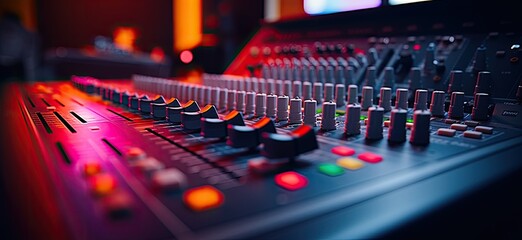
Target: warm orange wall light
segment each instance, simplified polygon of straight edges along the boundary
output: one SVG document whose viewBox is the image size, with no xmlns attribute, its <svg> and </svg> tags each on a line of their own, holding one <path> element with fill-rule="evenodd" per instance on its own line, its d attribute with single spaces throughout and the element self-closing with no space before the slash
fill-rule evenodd
<svg viewBox="0 0 522 240">
<path fill-rule="evenodd" d="M 116 28 L 113 34 L 114 34 L 114 41 L 115 45 L 122 49 L 127 51 L 132 52 L 135 48 L 134 44 L 137 36 L 136 30 L 134 28 L 126 27 L 119 27 L 117 28 Z"/>
<path fill-rule="evenodd" d="M 174 37 L 174 50 L 177 52 L 184 50 L 192 49 L 201 43 L 202 37 L 202 0 L 173 0 L 173 15 Z"/>
</svg>

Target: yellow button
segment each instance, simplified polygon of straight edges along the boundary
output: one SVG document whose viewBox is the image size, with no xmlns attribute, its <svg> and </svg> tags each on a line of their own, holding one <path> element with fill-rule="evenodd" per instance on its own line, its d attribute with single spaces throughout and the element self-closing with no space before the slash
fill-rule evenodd
<svg viewBox="0 0 522 240">
<path fill-rule="evenodd" d="M 207 185 L 187 190 L 183 195 L 183 200 L 186 205 L 193 210 L 198 211 L 203 211 L 218 207 L 224 202 L 224 197 L 222 193 L 218 190 L 211 186 Z"/>
<path fill-rule="evenodd" d="M 337 160 L 337 164 L 342 167 L 352 170 L 356 170 L 362 168 L 364 165 L 364 163 L 354 158 L 350 157 L 342 157 L 344 158 L 340 158 Z"/>
</svg>

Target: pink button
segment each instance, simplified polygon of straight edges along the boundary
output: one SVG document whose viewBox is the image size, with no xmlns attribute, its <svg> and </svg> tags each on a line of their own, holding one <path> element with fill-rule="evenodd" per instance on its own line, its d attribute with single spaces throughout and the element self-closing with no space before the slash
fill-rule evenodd
<svg viewBox="0 0 522 240">
<path fill-rule="evenodd" d="M 355 154 L 355 150 L 351 148 L 343 146 L 337 146 L 331 149 L 332 154 L 333 153 L 342 156 L 351 156 Z"/>
<path fill-rule="evenodd" d="M 366 162 L 373 163 L 377 163 L 382 161 L 383 160 L 382 156 L 374 153 L 369 152 L 365 152 L 358 155 L 358 157 L 359 159 L 364 161 Z"/>
</svg>

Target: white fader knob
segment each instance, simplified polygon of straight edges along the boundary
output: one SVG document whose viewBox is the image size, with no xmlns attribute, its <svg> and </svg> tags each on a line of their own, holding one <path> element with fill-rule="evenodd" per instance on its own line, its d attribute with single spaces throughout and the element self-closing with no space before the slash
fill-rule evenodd
<svg viewBox="0 0 522 240">
<path fill-rule="evenodd" d="M 287 121 L 289 116 L 288 109 L 289 101 L 289 97 L 287 96 L 279 96 L 277 100 L 277 111 L 276 116 L 277 121 Z"/>
<path fill-rule="evenodd" d="M 406 126 L 407 114 L 407 110 L 403 109 L 394 109 L 391 111 L 390 120 L 390 126 L 388 132 L 388 140 L 391 142 L 405 142 L 406 140 Z"/>
<path fill-rule="evenodd" d="M 383 108 L 385 112 L 389 112 L 391 109 L 391 88 L 386 87 L 382 87 L 380 90 L 380 94 L 379 107 L 381 107 Z"/>
<path fill-rule="evenodd" d="M 362 95 L 361 104 L 362 110 L 367 110 L 371 107 L 373 106 L 373 87 L 368 86 L 364 86 L 362 90 Z"/>
<path fill-rule="evenodd" d="M 266 113 L 267 117 L 274 118 L 276 117 L 276 110 L 277 96 L 272 94 L 271 94 L 267 96 L 266 103 L 267 108 L 266 109 Z"/>
<path fill-rule="evenodd" d="M 378 140 L 383 138 L 383 121 L 384 109 L 380 107 L 370 107 L 368 110 L 368 125 L 367 125 L 365 138 L 369 140 Z"/>
<path fill-rule="evenodd" d="M 357 104 L 351 104 L 347 106 L 345 116 L 345 133 L 348 135 L 356 135 L 360 134 L 360 120 L 361 106 Z"/>
<path fill-rule="evenodd" d="M 413 126 L 411 132 L 410 139 L 410 143 L 414 145 L 422 146 L 424 145 L 428 145 L 430 141 L 430 122 L 431 114 L 429 111 L 425 110 L 415 110 L 413 116 Z"/>
<path fill-rule="evenodd" d="M 415 93 L 414 106 L 414 110 L 427 110 L 427 105 L 428 91 L 423 89 L 417 89 Z"/>
<path fill-rule="evenodd" d="M 315 118 L 316 112 L 317 102 L 314 100 L 305 100 L 304 103 L 304 113 L 303 120 L 304 124 L 310 125 L 311 126 L 315 126 L 316 122 L 316 116 Z"/>
<path fill-rule="evenodd" d="M 346 93 L 344 84 L 336 84 L 335 87 L 335 99 L 336 105 L 340 107 L 345 105 L 345 101 Z"/>
<path fill-rule="evenodd" d="M 439 117 L 443 117 L 445 112 L 444 111 L 444 105 L 445 93 L 442 91 L 433 91 L 432 96 L 432 100 L 430 106 L 430 110 L 433 116 Z"/>
<path fill-rule="evenodd" d="M 326 131 L 331 130 L 335 130 L 336 128 L 335 113 L 336 107 L 336 103 L 332 102 L 326 102 L 324 103 L 323 104 L 322 114 L 321 125 L 321 129 Z"/>
<path fill-rule="evenodd" d="M 302 100 L 299 98 L 294 98 L 290 100 L 290 106 L 289 123 L 292 124 L 298 124 L 302 123 L 302 111 L 301 113 Z"/>
</svg>

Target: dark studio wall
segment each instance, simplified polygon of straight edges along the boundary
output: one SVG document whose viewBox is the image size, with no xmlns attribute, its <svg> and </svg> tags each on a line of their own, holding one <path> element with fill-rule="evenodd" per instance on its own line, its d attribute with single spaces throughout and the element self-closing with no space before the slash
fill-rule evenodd
<svg viewBox="0 0 522 240">
<path fill-rule="evenodd" d="M 114 29 L 119 26 L 128 26 L 136 28 L 139 34 L 136 43 L 137 48 L 148 53 L 154 46 L 161 46 L 167 55 L 172 53 L 172 0 L 156 0 L 152 1 L 148 0 L 76 0 L 72 1 L 68 0 L 39 0 L 37 4 L 38 31 L 40 35 L 43 49 L 47 49 L 57 47 L 71 47 L 75 48 L 82 47 L 86 45 L 92 45 L 95 37 L 99 35 L 111 37 Z"/>
</svg>

